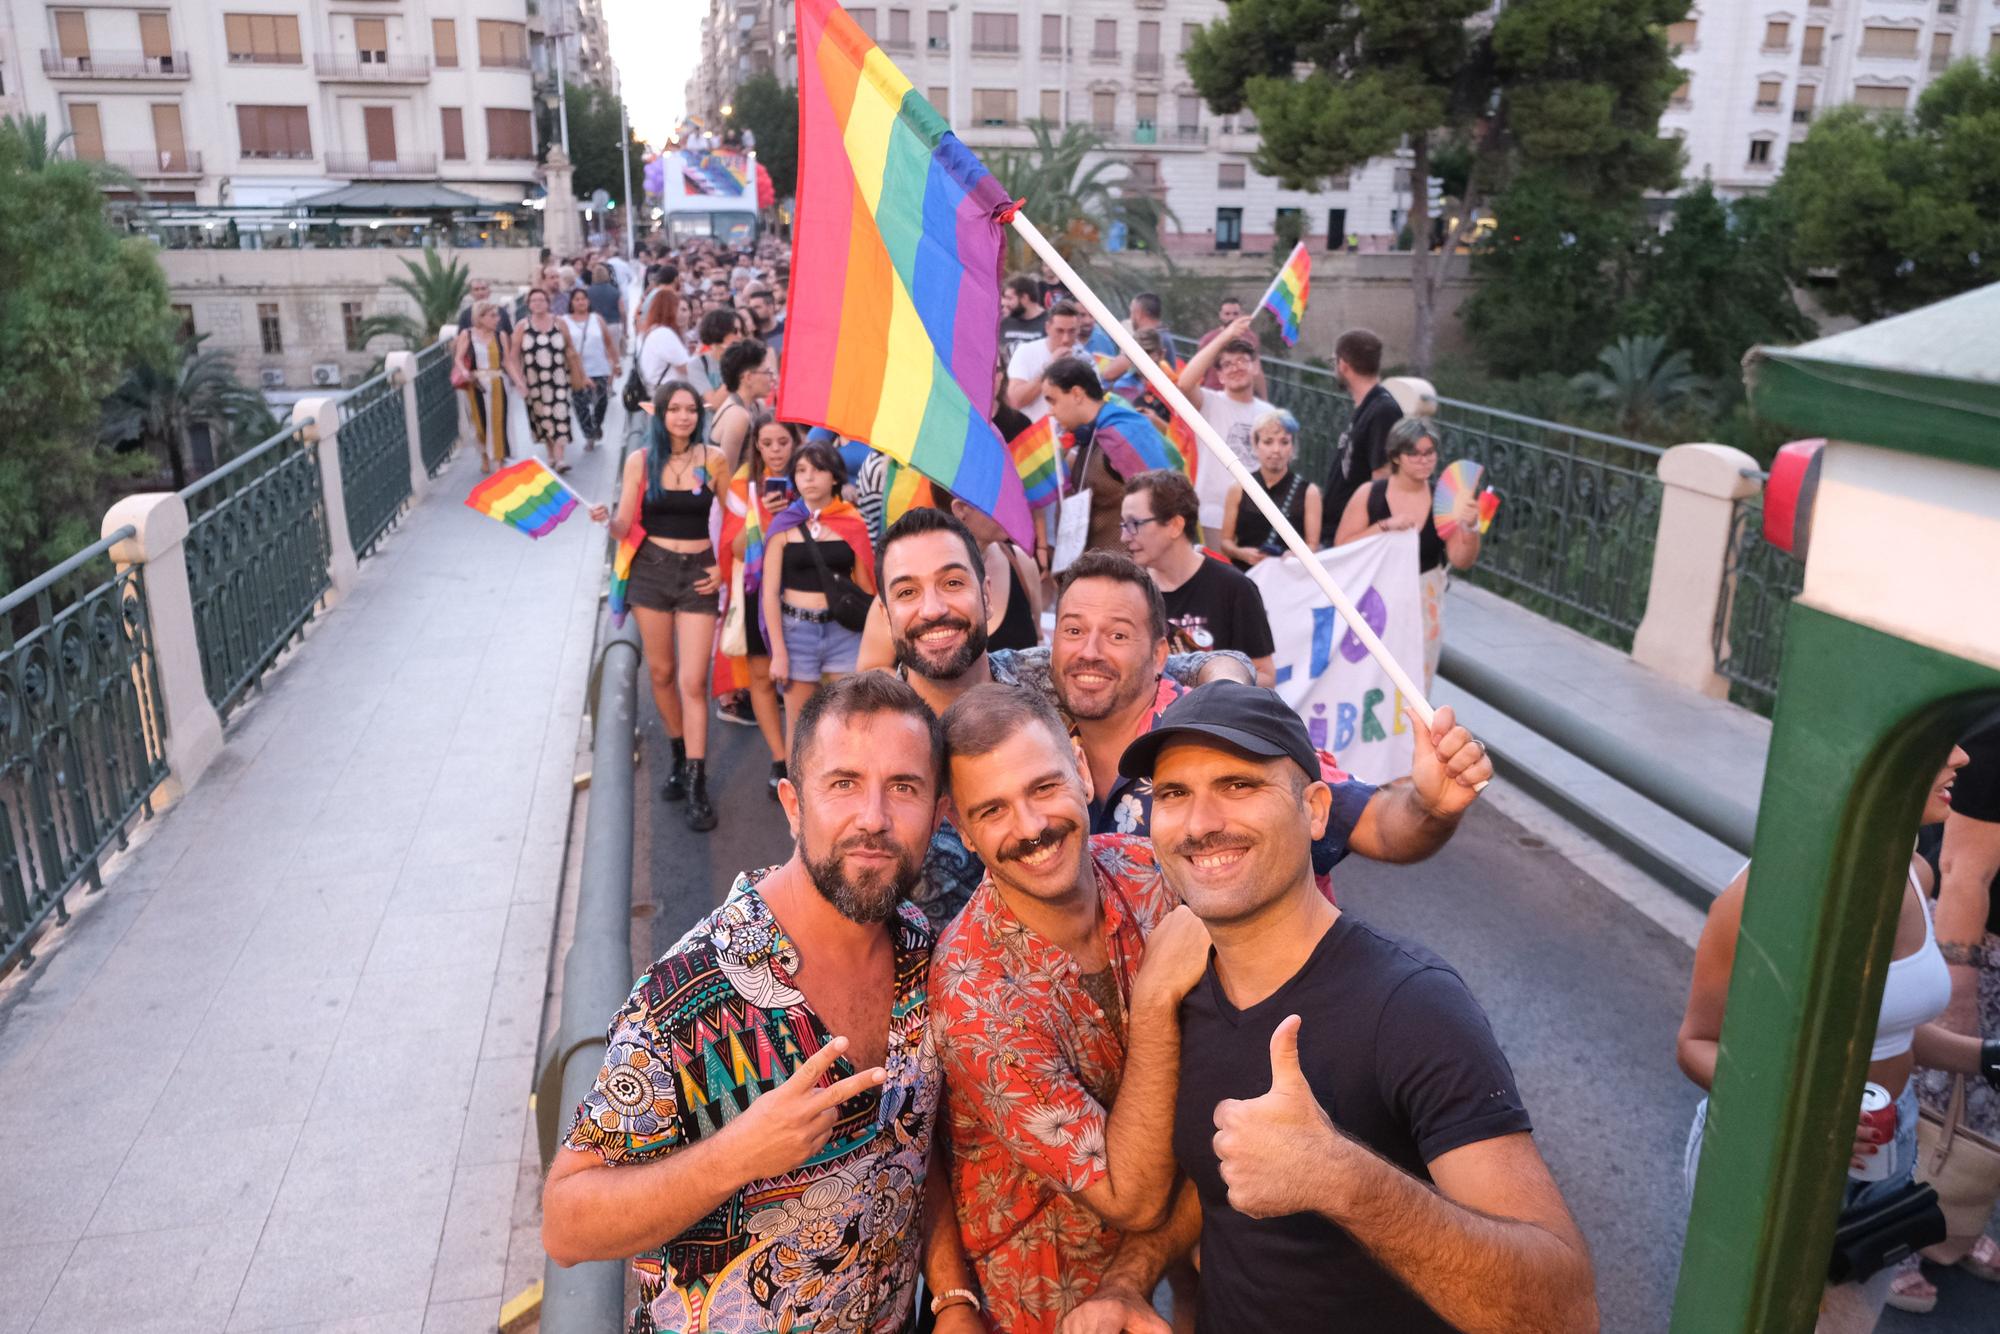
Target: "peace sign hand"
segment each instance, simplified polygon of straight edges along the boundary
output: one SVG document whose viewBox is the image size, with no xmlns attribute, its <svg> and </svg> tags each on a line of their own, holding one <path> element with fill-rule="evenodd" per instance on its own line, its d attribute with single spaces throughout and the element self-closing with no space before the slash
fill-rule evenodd
<svg viewBox="0 0 2000 1334">
<path fill-rule="evenodd" d="M 839 1104 L 885 1082 L 886 1072 L 881 1066 L 863 1070 L 823 1088 L 817 1086 L 849 1044 L 845 1037 L 836 1037 L 805 1061 L 779 1088 L 757 1096 L 746 1110 L 729 1122 L 717 1142 L 727 1139 L 738 1175 L 750 1182 L 791 1171 L 806 1162 L 826 1144 L 834 1130 Z"/>
<path fill-rule="evenodd" d="M 1266 1218 L 1314 1210 L 1317 1189 L 1346 1141 L 1319 1104 L 1300 1069 L 1298 1049 L 1299 1016 L 1293 1015 L 1282 1021 L 1270 1039 L 1272 1082 L 1269 1092 L 1252 1100 L 1225 1100 L 1217 1104 L 1213 1117 L 1217 1130 L 1212 1141 L 1231 1207 L 1251 1217 Z"/>
</svg>

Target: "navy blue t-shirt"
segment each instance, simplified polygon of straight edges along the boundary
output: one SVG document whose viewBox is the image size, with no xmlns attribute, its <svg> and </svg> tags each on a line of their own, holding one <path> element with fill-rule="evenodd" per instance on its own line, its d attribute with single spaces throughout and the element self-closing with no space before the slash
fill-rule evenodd
<svg viewBox="0 0 2000 1334">
<path fill-rule="evenodd" d="M 1203 1334 L 1319 1334 L 1327 1330 L 1450 1331 L 1451 1327 L 1378 1263 L 1344 1229 L 1316 1213 L 1255 1220 L 1230 1208 L 1213 1147 L 1215 1105 L 1225 1099 L 1255 1099 L 1271 1089 L 1269 1037 L 1284 1017 L 1299 1014 L 1300 1069 L 1334 1125 L 1402 1170 L 1428 1182 L 1426 1163 L 1462 1146 L 1531 1129 L 1514 1078 L 1478 1003 L 1453 968 L 1421 946 L 1396 940 L 1343 913 L 1326 933 L 1299 972 L 1264 1001 L 1241 1011 L 1228 1000 L 1213 965 L 1181 1005 L 1182 1055 L 1174 1134 L 1176 1162 L 1197 1188 L 1202 1208 L 1200 1301 L 1196 1328 Z"/>
</svg>

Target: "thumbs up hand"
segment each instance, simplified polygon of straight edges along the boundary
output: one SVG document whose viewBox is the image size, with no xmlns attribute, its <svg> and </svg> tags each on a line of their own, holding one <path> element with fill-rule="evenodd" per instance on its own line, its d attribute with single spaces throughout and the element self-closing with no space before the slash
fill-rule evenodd
<svg viewBox="0 0 2000 1334">
<path fill-rule="evenodd" d="M 1298 1050 L 1299 1016 L 1293 1015 L 1281 1022 L 1270 1039 L 1271 1090 L 1254 1100 L 1224 1100 L 1216 1106 L 1213 1119 L 1217 1129 L 1212 1141 L 1231 1207 L 1251 1217 L 1267 1218 L 1313 1210 L 1326 1182 L 1329 1161 L 1348 1143 L 1317 1102 L 1300 1068 Z"/>
</svg>

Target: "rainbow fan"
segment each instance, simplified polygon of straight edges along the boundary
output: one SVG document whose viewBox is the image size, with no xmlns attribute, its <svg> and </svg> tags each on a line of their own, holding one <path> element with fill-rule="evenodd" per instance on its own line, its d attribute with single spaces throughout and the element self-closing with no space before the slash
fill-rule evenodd
<svg viewBox="0 0 2000 1334">
<path fill-rule="evenodd" d="M 1433 496 L 1433 524 L 1440 538 L 1449 538 L 1458 528 L 1457 513 L 1465 497 L 1477 493 L 1478 530 L 1482 535 L 1489 529 L 1499 504 L 1499 497 L 1490 487 L 1480 493 L 1479 486 L 1483 476 L 1483 467 L 1475 461 L 1462 459 L 1449 464 L 1438 477 Z"/>
</svg>

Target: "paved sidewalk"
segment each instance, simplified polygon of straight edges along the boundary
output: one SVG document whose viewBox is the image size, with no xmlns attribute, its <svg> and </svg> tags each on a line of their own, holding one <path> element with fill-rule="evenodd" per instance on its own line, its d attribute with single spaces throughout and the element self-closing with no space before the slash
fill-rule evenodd
<svg viewBox="0 0 2000 1334">
<path fill-rule="evenodd" d="M 1543 618 L 1496 595 L 1460 582 L 1449 591 L 1444 618 L 1446 642 L 1453 648 L 1540 687 L 1555 704 L 1633 741 L 1671 768 L 1754 810 L 1760 798 L 1771 727 L 1766 718 L 1668 681 L 1614 649 Z M 1742 864 L 1746 855 L 1729 848 L 1442 679 L 1434 690 L 1436 704 L 1451 704 L 1475 733 L 1490 740 L 1500 754 L 1552 781 L 1600 816 L 1692 871 L 1717 893 Z"/>
<path fill-rule="evenodd" d="M 353 595 L 324 616 L 229 730 L 226 752 L 180 804 L 157 820 L 70 925 L 38 946 L 39 962 L 0 987 L 0 1332 L 339 1328 L 392 1331 L 493 1329 L 501 1301 L 540 1276 L 543 1254 L 531 1228 L 512 1236 L 516 1201 L 538 1193 L 539 1166 L 528 1109 L 603 557 L 603 529 L 577 516 L 537 544 L 462 507 L 477 466 L 462 452 L 362 569 Z M 609 495 L 616 449 L 580 455 L 572 479 L 585 495 Z"/>
</svg>

